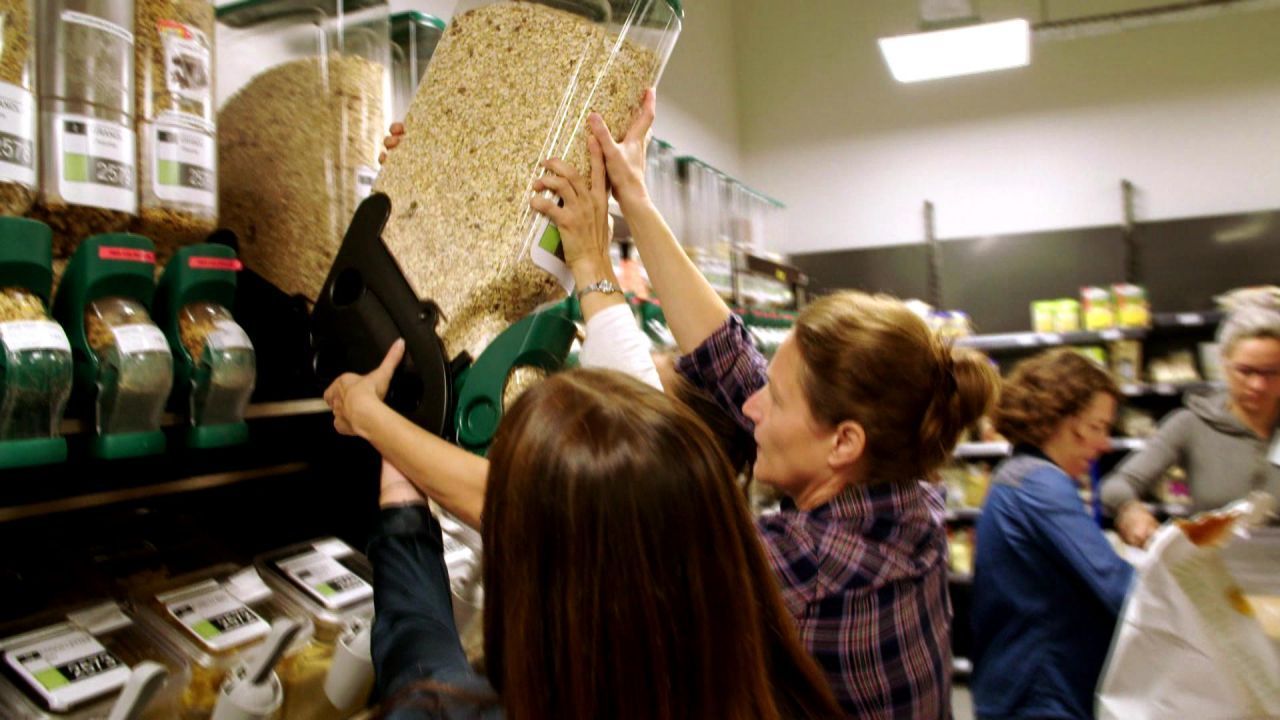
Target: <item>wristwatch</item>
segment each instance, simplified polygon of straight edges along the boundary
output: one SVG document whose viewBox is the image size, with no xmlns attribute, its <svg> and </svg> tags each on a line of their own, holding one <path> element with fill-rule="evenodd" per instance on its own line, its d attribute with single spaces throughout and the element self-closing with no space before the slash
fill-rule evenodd
<svg viewBox="0 0 1280 720">
<path fill-rule="evenodd" d="M 594 292 L 598 292 L 604 294 L 622 294 L 622 289 L 611 281 L 606 279 L 591 284 L 581 288 L 576 291 L 575 295 L 580 302 L 585 295 Z"/>
</svg>

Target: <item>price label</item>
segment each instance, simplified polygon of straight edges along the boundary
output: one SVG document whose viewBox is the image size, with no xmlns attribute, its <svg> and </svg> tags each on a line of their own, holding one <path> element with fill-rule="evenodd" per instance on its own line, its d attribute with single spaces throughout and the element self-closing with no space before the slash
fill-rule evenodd
<svg viewBox="0 0 1280 720">
<path fill-rule="evenodd" d="M 373 189 L 378 173 L 376 168 L 369 166 L 362 165 L 357 167 L 355 175 L 355 194 L 357 203 L 369 197 L 372 193 Z"/>
<path fill-rule="evenodd" d="M 59 160 L 58 177 L 60 194 L 71 203 L 135 214 L 137 208 L 135 168 L 136 164 L 135 136 L 133 128 L 81 115 L 60 114 L 55 117 L 53 138 L 55 155 Z"/>
<path fill-rule="evenodd" d="M 121 325 L 111 329 L 115 338 L 118 351 L 122 354 L 129 355 L 148 352 L 163 352 L 169 355 L 170 351 L 167 339 L 161 330 L 154 325 L 148 324 Z"/>
<path fill-rule="evenodd" d="M 60 325 L 50 321 L 12 321 L 0 323 L 0 341 L 9 352 L 16 352 L 34 350 L 53 350 L 71 353 L 70 345 L 66 334 Z"/>
<path fill-rule="evenodd" d="M 1017 337 L 1016 342 L 1020 347 L 1036 347 L 1040 342 L 1038 337 L 1028 335 L 1026 336 L 1021 336 Z"/>
<path fill-rule="evenodd" d="M 4 652 L 5 663 L 21 677 L 32 690 L 45 700 L 54 712 L 65 713 L 86 702 L 118 690 L 127 682 L 131 669 L 90 634 L 69 624 L 53 627 L 54 633 L 39 640 Z"/>
<path fill-rule="evenodd" d="M 36 181 L 35 158 L 36 116 L 35 101 L 32 93 L 18 86 L 0 82 L 0 181 L 7 181 L 34 188 Z"/>
<path fill-rule="evenodd" d="M 1176 320 L 1179 325 L 1188 326 L 1195 326 L 1204 324 L 1203 317 L 1197 313 L 1181 313 L 1176 316 Z"/>
<path fill-rule="evenodd" d="M 215 582 L 189 588 L 192 592 L 179 591 L 158 597 L 169 614 L 198 641 L 210 650 L 220 651 L 236 647 L 265 637 L 270 631 L 270 624 L 254 611 Z"/>
<path fill-rule="evenodd" d="M 211 127 L 205 127 L 202 119 L 170 112 L 158 119 L 153 130 L 153 191 L 160 200 L 196 205 L 211 212 L 216 205 L 216 145 Z"/>
<path fill-rule="evenodd" d="M 1118 341 L 1124 338 L 1123 334 L 1120 330 L 1112 329 L 1101 331 L 1101 338 L 1105 341 Z"/>
<path fill-rule="evenodd" d="M 253 349 L 253 345 L 245 332 L 237 323 L 229 321 L 217 321 L 214 331 L 210 333 L 207 340 L 209 347 L 215 350 Z"/>
<path fill-rule="evenodd" d="M 310 551 L 278 562 L 278 567 L 295 585 L 329 609 L 338 609 L 372 598 L 373 587 L 339 559 L 320 551 Z"/>
</svg>

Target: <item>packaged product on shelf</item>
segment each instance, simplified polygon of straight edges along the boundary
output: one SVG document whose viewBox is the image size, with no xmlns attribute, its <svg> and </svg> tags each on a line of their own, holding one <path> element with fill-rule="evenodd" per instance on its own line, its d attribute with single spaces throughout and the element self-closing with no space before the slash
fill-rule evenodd
<svg viewBox="0 0 1280 720">
<path fill-rule="evenodd" d="M 1039 333 L 1050 333 L 1055 331 L 1056 325 L 1057 306 L 1056 301 L 1046 300 L 1034 301 L 1031 306 L 1032 320 L 1032 331 Z"/>
<path fill-rule="evenodd" d="M 214 98 L 214 9 L 210 0 L 135 0 L 137 134 L 140 148 L 139 185 L 139 216 L 132 229 L 154 241 L 162 263 L 177 247 L 202 241 L 214 230 L 217 219 L 217 149 Z"/>
<path fill-rule="evenodd" d="M 137 159 L 134 123 L 134 1 L 94 2 L 86 0 L 43 0 L 38 4 L 40 145 L 40 193 L 32 213 L 54 230 L 54 255 L 68 257 L 82 239 L 89 235 L 126 230 L 137 210 Z"/>
<path fill-rule="evenodd" d="M 1117 318 L 1119 327 L 1132 328 L 1145 328 L 1151 325 L 1151 313 L 1145 289 L 1140 286 L 1129 284 L 1117 284 L 1112 286 L 1112 290 L 1115 300 Z"/>
<path fill-rule="evenodd" d="M 0 674 L 0 713 L 4 718 L 79 720 L 106 718 L 114 708 L 132 672 L 145 662 L 157 663 L 168 673 L 164 683 L 137 714 L 118 715 L 146 720 L 168 720 L 179 716 L 179 697 L 189 678 L 186 664 L 173 646 L 138 621 L 128 608 L 110 600 L 42 614 L 13 623 L 1 631 L 0 649 L 5 672 Z"/>
<path fill-rule="evenodd" d="M 368 642 L 373 613 L 373 571 L 365 557 L 337 538 L 325 538 L 266 553 L 255 560 L 255 567 L 268 584 L 288 597 L 303 609 L 315 627 L 315 645 L 305 660 L 294 664 L 282 679 L 291 690 L 286 695 L 283 716 L 322 720 L 347 717 L 366 702 L 373 683 L 373 666 Z"/>
<path fill-rule="evenodd" d="M 573 283 L 561 258 L 558 232 L 528 206 L 533 183 L 546 172 L 540 163 L 556 156 L 585 173 L 588 167 L 586 115 L 598 111 L 617 137 L 622 137 L 645 89 L 656 84 L 680 28 L 679 2 L 556 0 L 517 2 L 510 0 L 464 0 L 458 7 L 406 118 L 407 134 L 378 177 L 374 189 L 390 196 L 393 213 L 382 236 L 415 292 L 438 303 L 444 319 L 440 335 L 450 356 L 468 350 L 475 357 L 494 336 L 541 304 L 562 294 Z"/>
<path fill-rule="evenodd" d="M 59 462 L 66 458 L 66 443 L 60 436 L 59 426 L 72 389 L 73 371 L 71 348 L 64 330 L 50 319 L 46 306 L 51 286 L 51 234 L 48 227 L 37 221 L 0 216 L 0 468 Z"/>
<path fill-rule="evenodd" d="M 1073 348 L 1076 352 L 1092 361 L 1104 370 L 1108 368 L 1108 357 L 1107 350 L 1099 346 L 1083 346 Z"/>
<path fill-rule="evenodd" d="M 1196 382 L 1200 380 L 1196 368 L 1193 354 L 1188 350 L 1176 350 L 1151 360 L 1148 369 L 1148 373 L 1152 382 L 1162 384 L 1178 384 Z"/>
<path fill-rule="evenodd" d="M 173 383 L 173 362 L 167 338 L 151 319 L 149 309 L 155 291 L 153 246 L 149 240 L 133 234 L 98 235 L 85 240 L 72 258 L 54 301 L 54 315 L 67 330 L 72 347 L 76 349 L 76 408 L 94 419 L 96 432 L 92 448 L 96 456 L 106 458 L 132 457 L 160 453 L 166 444 L 159 425 Z"/>
<path fill-rule="evenodd" d="M 287 698 L 294 686 L 286 678 L 294 677 L 318 650 L 313 625 L 299 606 L 266 584 L 254 568 L 242 568 L 232 565 L 219 565 L 152 586 L 134 589 L 133 601 L 140 609 L 140 619 L 179 650 L 191 668 L 191 680 L 181 692 L 179 717 L 186 719 L 208 718 L 219 700 L 219 689 L 228 673 L 260 646 L 277 621 L 287 618 L 300 624 L 302 628 L 275 668 Z"/>
<path fill-rule="evenodd" d="M 1081 299 L 1083 307 L 1084 323 L 1084 330 L 1093 331 L 1113 328 L 1116 324 L 1115 309 L 1111 292 L 1108 288 L 1089 286 L 1081 289 Z"/>
<path fill-rule="evenodd" d="M 218 10 L 220 56 L 218 132 L 219 194 L 219 213 L 224 225 L 238 234 L 241 260 L 285 293 L 317 298 L 358 203 L 368 196 L 378 169 L 377 160 L 390 115 L 391 89 L 387 2 L 355 2 L 351 0 L 261 0 L 224 6 Z"/>
<path fill-rule="evenodd" d="M 1053 332 L 1060 333 L 1076 332 L 1081 329 L 1080 316 L 1080 302 L 1073 299 L 1060 299 L 1055 302 Z"/>
<path fill-rule="evenodd" d="M 37 188 L 37 151 L 36 54 L 37 40 L 33 0 L 0 0 L 0 28 L 0 136 L 6 141 L 0 144 L 0 215 L 23 215 L 31 207 Z"/>
<path fill-rule="evenodd" d="M 1116 381 L 1121 384 L 1134 385 L 1142 383 L 1143 353 L 1142 343 L 1137 340 L 1122 340 L 1109 343 L 1110 364 L 1111 372 Z"/>
</svg>

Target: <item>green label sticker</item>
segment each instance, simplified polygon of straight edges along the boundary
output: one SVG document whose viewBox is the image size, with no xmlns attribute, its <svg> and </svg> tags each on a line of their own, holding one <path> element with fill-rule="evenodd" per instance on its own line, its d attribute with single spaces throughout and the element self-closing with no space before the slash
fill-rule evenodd
<svg viewBox="0 0 1280 720">
<path fill-rule="evenodd" d="M 547 228 L 540 239 L 539 246 L 549 253 L 555 254 L 562 259 L 561 246 L 562 246 L 561 237 L 557 227 L 549 223 Z"/>
<path fill-rule="evenodd" d="M 159 160 L 157 163 L 157 181 L 162 184 L 167 185 L 176 186 L 180 185 L 181 163 L 173 160 Z"/>
<path fill-rule="evenodd" d="M 67 685 L 71 682 L 56 668 L 50 668 L 35 674 L 36 680 L 48 690 L 53 690 Z"/>
<path fill-rule="evenodd" d="M 89 157 L 81 154 L 64 153 L 64 179 L 71 182 L 89 182 Z"/>
<path fill-rule="evenodd" d="M 321 583 L 315 587 L 319 593 L 326 598 L 331 597 L 337 593 L 337 591 L 327 583 Z"/>
<path fill-rule="evenodd" d="M 204 620 L 191 627 L 201 638 L 208 640 L 213 639 L 222 633 L 208 620 Z"/>
</svg>

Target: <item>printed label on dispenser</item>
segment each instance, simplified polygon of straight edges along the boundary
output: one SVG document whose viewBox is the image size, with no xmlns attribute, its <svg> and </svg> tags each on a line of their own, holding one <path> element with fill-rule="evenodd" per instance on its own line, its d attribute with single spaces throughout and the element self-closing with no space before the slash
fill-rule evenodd
<svg viewBox="0 0 1280 720">
<path fill-rule="evenodd" d="M 374 184 L 378 174 L 378 170 L 372 167 L 362 165 L 357 167 L 355 179 L 356 197 L 357 204 L 372 195 Z"/>
<path fill-rule="evenodd" d="M 36 182 L 35 156 L 36 108 L 33 94 L 22 88 L 8 83 L 0 83 L 0 182 L 14 182 L 34 189 Z"/>
<path fill-rule="evenodd" d="M 159 597 L 171 615 L 198 640 L 210 650 L 221 651 L 259 639 L 269 634 L 270 626 L 263 618 L 214 582 L 211 588 L 205 592 L 174 600 L 171 595 Z"/>
<path fill-rule="evenodd" d="M 13 321 L 0 323 L 0 341 L 8 351 L 15 352 L 33 350 L 56 350 L 71 353 L 69 341 L 65 332 L 61 326 L 53 321 Z"/>
<path fill-rule="evenodd" d="M 216 146 L 212 134 L 192 127 L 192 118 L 184 121 L 175 115 L 165 115 L 157 120 L 152 130 L 154 134 L 152 175 L 154 193 L 160 200 L 195 205 L 212 211 L 216 204 Z"/>
<path fill-rule="evenodd" d="M 245 332 L 237 323 L 225 320 L 214 322 L 214 330 L 207 336 L 207 341 L 210 348 L 217 351 L 240 349 L 253 349 L 253 345 Z"/>
<path fill-rule="evenodd" d="M 135 137 L 133 129 L 125 126 L 80 115 L 56 114 L 54 124 L 54 151 L 59 161 L 59 194 L 70 203 L 103 208 L 133 214 L 137 210 Z"/>
<path fill-rule="evenodd" d="M 55 712 L 65 712 L 84 702 L 118 690 L 127 682 L 131 672 L 129 666 L 114 655 L 89 633 L 68 626 L 65 632 L 4 652 L 5 661 L 49 706 Z"/>
<path fill-rule="evenodd" d="M 128 355 L 147 352 L 160 352 L 171 353 L 167 339 L 161 330 L 153 324 L 135 324 L 113 327 L 112 332 L 116 341 L 116 347 L 121 354 Z"/>
<path fill-rule="evenodd" d="M 212 100 L 209 44 L 205 35 L 199 30 L 175 21 L 162 19 L 157 22 L 157 29 L 164 45 L 165 57 L 166 84 L 169 92 L 180 97 L 197 103 L 208 104 Z"/>
<path fill-rule="evenodd" d="M 280 569 L 299 587 L 329 609 L 338 609 L 371 598 L 373 594 L 372 586 L 337 559 L 321 551 L 311 551 L 277 562 Z"/>
</svg>

